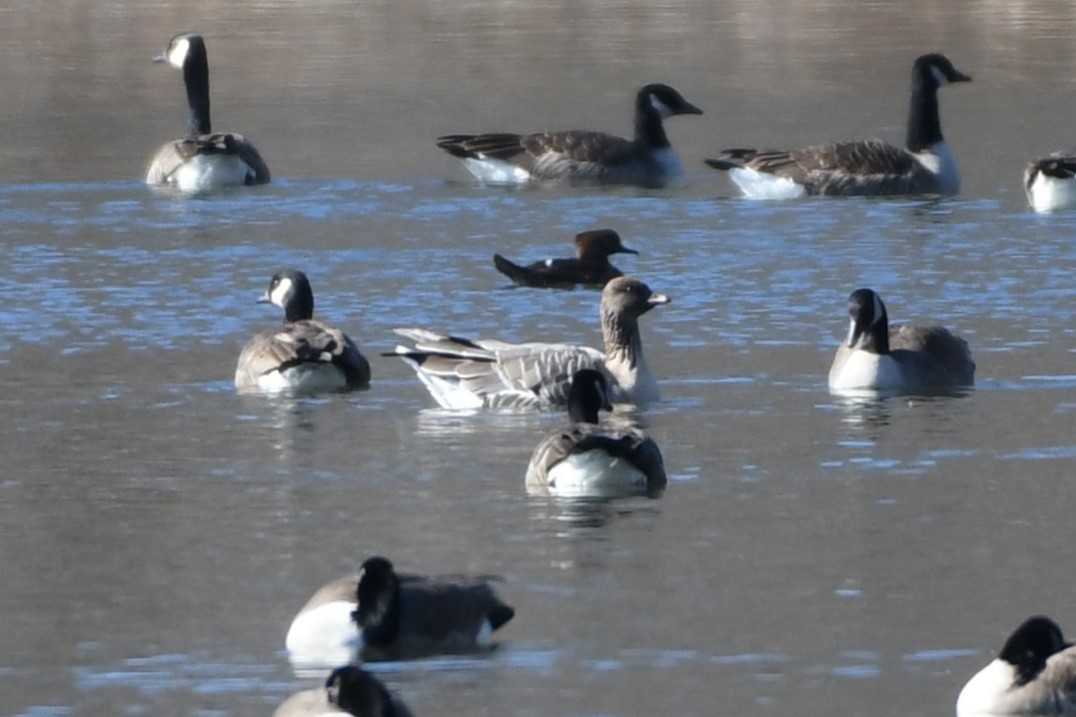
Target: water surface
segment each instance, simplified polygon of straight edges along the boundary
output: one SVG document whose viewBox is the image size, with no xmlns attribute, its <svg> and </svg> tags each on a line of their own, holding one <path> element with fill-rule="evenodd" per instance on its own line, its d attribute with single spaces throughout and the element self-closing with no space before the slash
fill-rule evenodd
<svg viewBox="0 0 1076 717">
<path fill-rule="evenodd" d="M 498 589 L 518 610 L 493 655 L 374 666 L 419 716 L 457 712 L 485 715 L 950 715 L 959 688 L 1027 615 L 1042 611 L 1071 627 L 1067 494 L 1076 455 L 1073 287 L 1075 213 L 1038 218 L 1025 209 L 1019 178 L 1026 159 L 1069 144 L 1074 12 L 1065 2 L 847 6 L 831 2 L 709 4 L 329 3 L 30 5 L 0 10 L 0 78 L 9 95 L 0 160 L 0 256 L 3 260 L 0 377 L 5 414 L 0 485 L 0 713 L 16 715 L 191 714 L 263 715 L 311 680 L 296 678 L 282 651 L 288 621 L 317 587 L 380 552 L 408 571 L 471 571 L 505 576 Z M 574 232 L 608 225 L 641 253 L 617 261 L 674 300 L 642 319 L 646 353 L 661 378 L 664 400 L 641 418 L 663 448 L 671 484 L 661 499 L 569 502 L 527 497 L 522 479 L 531 450 L 561 417 L 441 412 L 403 363 L 375 355 L 394 346 L 393 327 L 414 325 L 510 340 L 599 341 L 596 292 L 513 289 L 490 266 L 493 251 L 527 262 L 567 252 Z M 870 136 L 901 140 L 911 58 L 941 48 L 976 81 L 942 91 L 943 126 L 964 171 L 964 194 L 953 200 L 747 202 L 699 160 L 723 146 L 792 144 Z M 449 131 L 591 127 L 626 133 L 634 89 L 655 79 L 672 83 L 707 113 L 668 122 L 690 176 L 665 190 L 479 187 L 430 140 Z M 878 290 L 894 319 L 941 319 L 969 340 L 978 364 L 978 386 L 964 397 L 847 402 L 828 395 L 824 379 L 836 343 L 846 330 L 846 295 L 862 284 Z M 253 303 L 278 267 L 299 266 L 311 275 L 320 317 L 344 327 L 374 361 L 371 391 L 297 400 L 237 396 L 230 385 L 235 359 L 248 336 L 280 321 L 275 309 Z M 179 73 L 148 62 L 174 32 L 193 26 L 208 36 L 217 126 L 253 137 L 275 173 L 273 185 L 207 199 L 181 200 L 146 190 L 140 179 L 152 148 L 184 128 Z"/>
</svg>

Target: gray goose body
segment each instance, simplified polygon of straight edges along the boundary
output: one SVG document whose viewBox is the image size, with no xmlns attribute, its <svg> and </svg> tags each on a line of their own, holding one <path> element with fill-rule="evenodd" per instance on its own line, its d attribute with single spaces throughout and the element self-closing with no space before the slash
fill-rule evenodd
<svg viewBox="0 0 1076 717">
<path fill-rule="evenodd" d="M 361 631 L 361 656 L 365 659 L 399 659 L 438 653 L 469 651 L 486 646 L 492 633 L 514 618 L 514 609 L 502 601 L 485 579 L 454 575 L 432 576 L 397 575 L 391 562 L 379 556 L 367 559 L 363 564 L 358 589 L 358 606 L 353 616 Z"/>
<path fill-rule="evenodd" d="M 603 289 L 600 311 L 605 353 L 589 347 L 561 344 L 539 343 L 512 344 L 496 340 L 471 340 L 414 328 L 396 329 L 396 333 L 412 340 L 413 346 L 398 346 L 394 353 L 410 365 L 442 408 L 498 408 L 522 410 L 547 410 L 566 405 L 571 376 L 581 369 L 590 368 L 601 371 L 609 383 L 612 400 L 644 406 L 659 399 L 657 383 L 643 355 L 638 318 L 655 306 L 669 302 L 665 295 L 653 293 L 647 285 L 633 277 L 618 277 L 608 282 Z"/>
<path fill-rule="evenodd" d="M 621 272 L 609 262 L 609 256 L 616 253 L 637 254 L 637 251 L 623 246 L 620 236 L 611 229 L 600 229 L 578 233 L 575 239 L 577 257 L 573 258 L 551 259 L 526 265 L 515 264 L 498 254 L 493 255 L 495 267 L 503 274 L 519 285 L 534 287 L 550 287 L 573 286 L 578 284 L 602 287 L 611 279 L 622 276 Z"/>
<path fill-rule="evenodd" d="M 727 172 L 745 195 L 760 198 L 778 198 L 800 196 L 884 196 L 933 194 L 951 195 L 959 192 L 960 180 L 955 160 L 942 135 L 937 100 L 937 89 L 946 83 L 971 81 L 970 77 L 958 71 L 945 56 L 937 54 L 919 56 L 913 65 L 906 144 L 903 149 L 877 140 L 844 142 L 819 145 L 793 150 L 727 149 L 718 158 L 705 160 L 713 168 Z"/>
<path fill-rule="evenodd" d="M 536 448 L 529 463 L 526 476 L 526 485 L 529 493 L 572 497 L 577 496 L 658 495 L 667 484 L 662 455 L 656 443 L 640 428 L 627 424 L 601 424 L 599 410 L 608 407 L 606 380 L 601 373 L 593 370 L 581 370 L 573 376 L 568 402 L 570 424 L 546 437 Z"/>
<path fill-rule="evenodd" d="M 962 688 L 956 703 L 956 717 L 993 717 L 1018 715 L 1040 717 L 1073 717 L 1076 713 L 1076 648 L 1066 641 L 1056 623 L 1047 617 L 1035 616 L 1025 621 L 1007 639 L 997 658 L 972 677 Z"/>
<path fill-rule="evenodd" d="M 886 308 L 880 297 L 870 289 L 859 289 L 851 294 L 849 301 L 850 328 L 847 340 L 839 346 L 829 373 L 829 388 L 834 391 L 879 390 L 900 392 L 942 390 L 973 385 L 975 368 L 967 343 L 943 327 L 935 325 L 925 326 L 909 325 L 889 326 Z"/>
<path fill-rule="evenodd" d="M 521 183 L 533 180 L 580 180 L 604 183 L 660 186 L 682 174 L 682 169 L 664 131 L 662 119 L 681 114 L 702 114 L 702 110 L 690 103 L 674 88 L 662 84 L 650 84 L 640 89 L 636 96 L 634 137 L 630 139 L 600 132 L 581 130 L 541 132 L 529 134 L 499 133 L 446 135 L 438 138 L 437 145 L 450 154 L 463 160 L 466 168 L 479 180 L 491 183 Z"/>
<path fill-rule="evenodd" d="M 231 185 L 250 185 L 268 183 L 271 178 L 269 169 L 253 144 L 237 133 L 212 131 L 210 112 L 208 60 L 204 40 L 199 34 L 188 33 L 174 36 L 165 51 L 154 59 L 158 62 L 167 62 L 183 71 L 189 106 L 188 136 L 163 144 L 154 156 L 146 176 L 146 184 L 172 186 L 186 192 L 200 192 Z"/>
<path fill-rule="evenodd" d="M 399 698 L 387 690 L 376 677 L 353 665 L 349 665 L 333 669 L 323 686 L 295 693 L 281 703 L 273 713 L 273 717 L 333 717 L 348 715 L 355 717 L 412 717 L 410 710 Z"/>
<path fill-rule="evenodd" d="M 269 289 L 260 301 L 272 303 L 285 310 L 285 325 L 278 330 L 259 334 L 252 338 L 243 349 L 238 359 L 234 382 L 237 389 L 301 393 L 367 388 L 370 378 L 370 366 L 352 340 L 340 330 L 312 318 L 314 307 L 312 290 L 305 274 L 295 269 L 276 273 L 271 281 Z"/>
</svg>

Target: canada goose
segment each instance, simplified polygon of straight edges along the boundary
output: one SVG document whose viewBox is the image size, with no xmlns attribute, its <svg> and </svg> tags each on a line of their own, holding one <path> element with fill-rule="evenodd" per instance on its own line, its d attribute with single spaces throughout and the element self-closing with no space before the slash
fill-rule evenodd
<svg viewBox="0 0 1076 717">
<path fill-rule="evenodd" d="M 1005 642 L 998 657 L 971 678 L 962 689 L 956 703 L 956 717 L 984 717 L 988 715 L 1023 715 L 1069 717 L 1076 714 L 1076 648 L 1065 641 L 1058 625 L 1047 617 L 1033 616 L 1018 627 Z"/>
<path fill-rule="evenodd" d="M 584 369 L 574 374 L 568 396 L 568 412 L 571 425 L 552 433 L 539 444 L 531 457 L 526 476 L 527 492 L 560 496 L 601 496 L 645 494 L 655 497 L 665 488 L 667 481 L 661 453 L 656 443 L 640 429 L 634 426 L 599 425 L 599 410 L 609 407 L 606 379 L 603 374 L 592 369 Z"/>
<path fill-rule="evenodd" d="M 240 134 L 212 132 L 210 116 L 209 72 L 206 48 L 202 36 L 193 32 L 173 36 L 164 52 L 154 58 L 154 62 L 166 62 L 183 71 L 189 107 L 189 129 L 186 137 L 166 143 L 155 154 L 146 177 L 148 185 L 172 185 L 185 192 L 201 192 L 224 186 L 264 184 L 270 181 L 270 172 L 255 147 Z"/>
<path fill-rule="evenodd" d="M 410 365 L 442 408 L 498 408 L 547 410 L 566 404 L 571 375 L 580 369 L 593 368 L 603 372 L 609 382 L 611 399 L 642 406 L 659 399 L 658 385 L 645 360 L 637 319 L 656 306 L 670 302 L 666 295 L 654 293 L 643 281 L 630 277 L 618 277 L 608 282 L 602 291 L 600 313 L 605 353 L 592 348 L 563 344 L 531 343 L 511 344 L 496 340 L 471 340 L 414 328 L 395 329 L 396 333 L 414 341 L 414 347 L 398 346 L 391 355 L 397 355 Z"/>
<path fill-rule="evenodd" d="M 955 158 L 942 136 L 937 99 L 937 89 L 946 83 L 971 81 L 971 77 L 956 70 L 950 60 L 941 54 L 925 54 L 915 60 L 912 71 L 910 108 L 907 127 L 906 150 L 876 140 L 845 142 L 790 150 L 725 149 L 719 158 L 705 160 L 708 165 L 722 171 L 729 171 L 731 178 L 746 196 L 756 198 L 788 198 L 808 195 L 847 196 L 919 195 L 924 194 L 953 195 L 959 192 L 960 180 Z"/>
<path fill-rule="evenodd" d="M 634 138 L 629 139 L 594 131 L 565 131 L 528 134 L 499 133 L 446 135 L 438 138 L 437 145 L 450 154 L 463 160 L 465 166 L 479 181 L 501 184 L 525 183 L 530 180 L 587 180 L 608 183 L 660 186 L 683 175 L 682 167 L 665 134 L 662 121 L 671 116 L 687 114 L 702 115 L 702 110 L 687 101 L 678 91 L 665 84 L 648 84 L 639 90 L 636 97 Z"/>
<path fill-rule="evenodd" d="M 352 341 L 340 330 L 313 319 L 314 301 L 312 290 L 305 274 L 297 270 L 286 270 L 275 274 L 266 293 L 258 302 L 275 304 L 285 310 L 285 324 L 282 329 L 257 335 L 242 349 L 236 369 L 235 386 L 242 390 L 283 391 L 301 393 L 368 388 L 370 376 L 370 365 Z"/>
<path fill-rule="evenodd" d="M 540 287 L 565 286 L 579 284 L 603 286 L 610 280 L 623 274 L 609 263 L 608 257 L 615 253 L 638 254 L 636 250 L 623 246 L 619 235 L 611 229 L 597 229 L 577 234 L 575 240 L 577 258 L 550 259 L 525 266 L 517 265 L 498 254 L 494 255 L 495 268 L 514 282 L 523 286 Z"/>
<path fill-rule="evenodd" d="M 401 700 L 386 689 L 383 684 L 372 675 L 356 666 L 346 665 L 333 670 L 328 677 L 324 686 L 295 693 L 281 703 L 273 713 L 273 717 L 335 717 L 339 715 L 350 715 L 354 717 L 411 717 L 411 712 Z"/>
<path fill-rule="evenodd" d="M 1076 206 L 1076 150 L 1054 152 L 1029 164 L 1024 175 L 1024 185 L 1029 204 L 1036 212 L 1047 212 Z"/>
<path fill-rule="evenodd" d="M 396 658 L 443 652 L 457 652 L 487 646 L 491 634 L 513 618 L 515 610 L 501 600 L 485 580 L 460 576 L 429 576 L 397 575 L 391 561 L 377 555 L 364 561 L 357 590 L 358 604 L 353 616 L 361 631 L 362 654 L 365 659 Z"/>
<path fill-rule="evenodd" d="M 967 343 L 941 326 L 889 325 L 885 305 L 874 291 L 865 288 L 854 291 L 849 298 L 850 329 L 847 339 L 837 350 L 829 375 L 829 388 L 835 392 L 860 389 L 906 391 L 969 386 L 973 384 L 975 367 Z"/>
</svg>

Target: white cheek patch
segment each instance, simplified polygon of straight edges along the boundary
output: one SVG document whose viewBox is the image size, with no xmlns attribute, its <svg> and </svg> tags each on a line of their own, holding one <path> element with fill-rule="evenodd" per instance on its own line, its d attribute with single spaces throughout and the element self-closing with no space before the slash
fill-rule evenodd
<svg viewBox="0 0 1076 717">
<path fill-rule="evenodd" d="M 856 323 L 855 319 L 851 319 L 848 332 L 846 339 L 846 345 L 851 348 L 855 345 L 853 343 L 855 335 Z"/>
<path fill-rule="evenodd" d="M 284 309 L 286 297 L 291 293 L 292 287 L 292 280 L 289 278 L 284 278 L 274 287 L 270 294 L 270 299 L 273 304 Z"/>
<path fill-rule="evenodd" d="M 659 114 L 663 118 L 668 118 L 672 116 L 672 112 L 670 108 L 655 95 L 651 93 L 650 98 L 650 104 Z"/>
<path fill-rule="evenodd" d="M 949 81 L 946 75 L 935 65 L 931 65 L 931 71 L 935 79 L 939 86 L 947 85 Z"/>
<path fill-rule="evenodd" d="M 550 258 L 546 260 L 545 260 L 544 264 L 548 267 L 552 267 L 553 265 L 554 259 Z"/>
<path fill-rule="evenodd" d="M 190 46 L 190 41 L 186 38 L 181 38 L 175 42 L 169 50 L 167 57 L 170 64 L 177 68 L 182 68 L 188 54 Z"/>
</svg>

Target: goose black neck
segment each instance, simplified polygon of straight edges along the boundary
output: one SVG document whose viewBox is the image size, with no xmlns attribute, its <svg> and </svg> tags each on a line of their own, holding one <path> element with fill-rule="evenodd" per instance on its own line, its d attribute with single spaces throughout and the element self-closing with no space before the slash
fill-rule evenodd
<svg viewBox="0 0 1076 717">
<path fill-rule="evenodd" d="M 937 95 L 938 85 L 932 79 L 927 79 L 917 74 L 913 77 L 907 129 L 906 148 L 913 152 L 921 152 L 944 140 L 941 130 Z"/>
<path fill-rule="evenodd" d="M 568 397 L 568 412 L 571 423 L 598 424 L 601 398 L 595 394 L 593 385 L 578 389 L 574 381 Z"/>
<path fill-rule="evenodd" d="M 189 131 L 192 136 L 211 133 L 208 59 L 203 40 L 199 38 L 192 39 L 187 58 L 183 65 L 183 72 L 188 101 L 189 113 Z"/>
<path fill-rule="evenodd" d="M 863 350 L 881 355 L 890 353 L 889 338 L 888 317 L 884 314 L 880 317 L 876 317 L 874 322 L 863 329 L 863 335 L 860 341 L 860 345 Z"/>
<path fill-rule="evenodd" d="M 400 616 L 400 584 L 395 574 L 382 578 L 379 584 L 371 586 L 361 581 L 358 588 L 358 598 L 359 606 L 356 612 L 356 621 L 361 629 L 365 644 L 377 647 L 386 647 L 394 642 L 399 632 Z"/>
<path fill-rule="evenodd" d="M 635 123 L 634 136 L 635 142 L 652 149 L 663 149 L 671 146 L 664 130 L 662 119 L 658 112 L 650 103 L 649 95 L 641 95 L 637 100 L 635 115 Z"/>
<path fill-rule="evenodd" d="M 297 277 L 294 280 L 292 295 L 288 297 L 284 308 L 285 312 L 285 322 L 292 322 L 312 319 L 314 312 L 314 299 L 312 290 L 305 276 L 301 278 Z"/>
</svg>

